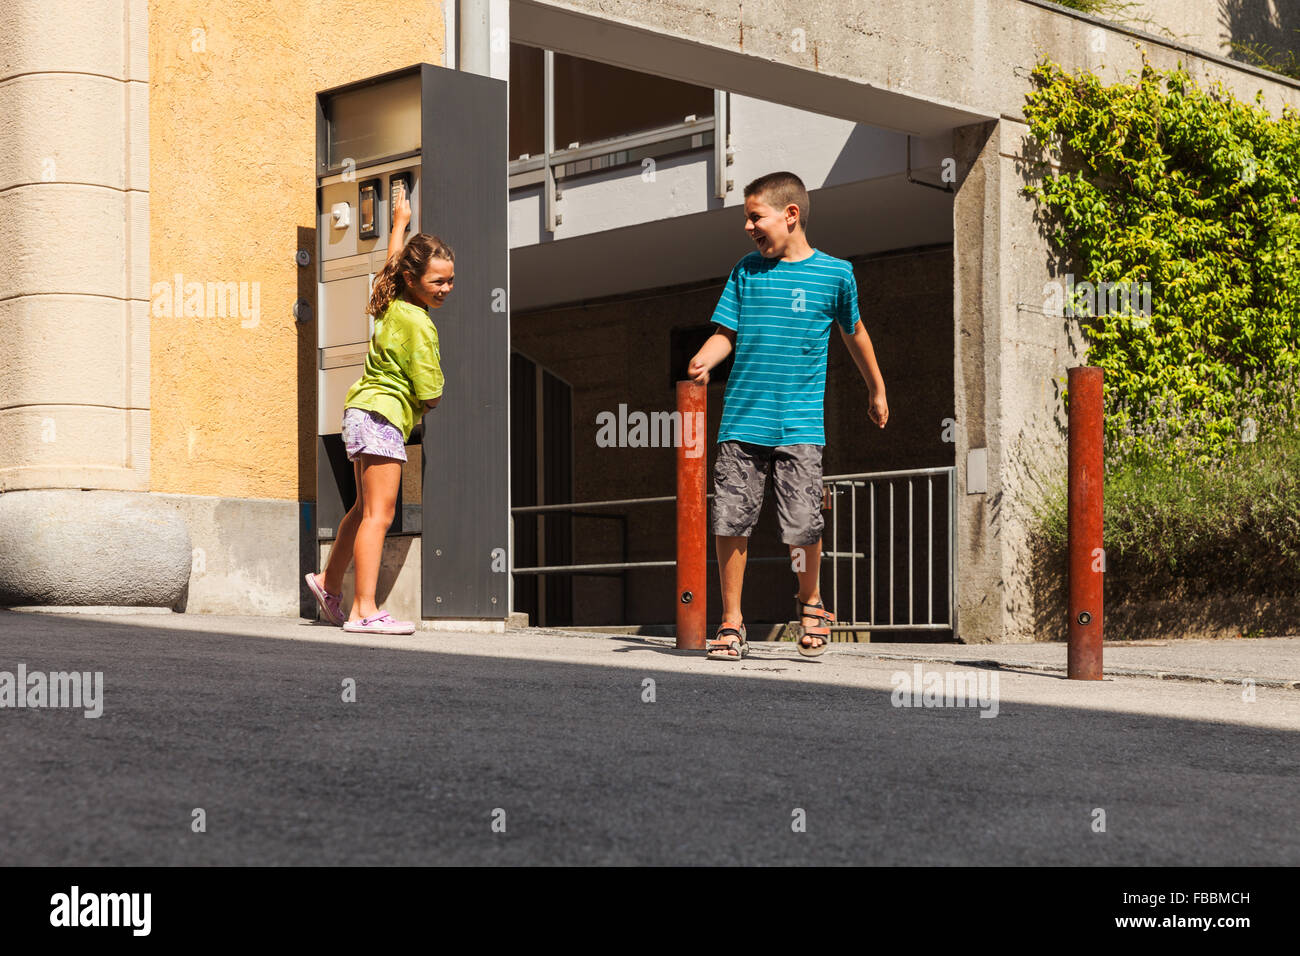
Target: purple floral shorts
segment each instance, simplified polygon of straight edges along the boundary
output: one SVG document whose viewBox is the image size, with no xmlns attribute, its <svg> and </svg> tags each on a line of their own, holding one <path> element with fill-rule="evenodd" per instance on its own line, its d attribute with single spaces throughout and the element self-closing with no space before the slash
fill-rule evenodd
<svg viewBox="0 0 1300 956">
<path fill-rule="evenodd" d="M 369 410 L 350 407 L 344 410 L 341 433 L 349 461 L 355 461 L 360 454 L 370 454 L 407 462 L 403 436 L 400 430 L 381 414 Z"/>
</svg>

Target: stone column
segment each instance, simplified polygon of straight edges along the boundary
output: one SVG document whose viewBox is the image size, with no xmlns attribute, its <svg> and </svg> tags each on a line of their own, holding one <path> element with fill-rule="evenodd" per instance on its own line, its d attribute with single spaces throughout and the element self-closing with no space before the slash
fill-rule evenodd
<svg viewBox="0 0 1300 956">
<path fill-rule="evenodd" d="M 996 404 L 1000 393 L 997 356 L 1000 313 L 1000 163 L 999 159 L 1000 123 L 990 123 L 960 128 L 954 132 L 954 149 L 961 178 L 954 201 L 954 234 L 955 462 L 957 469 L 957 636 L 967 644 L 1002 640 L 1004 631 L 1003 586 L 994 518 L 998 490 L 998 420 Z M 985 449 L 987 489 L 984 493 L 970 493 L 968 463 L 971 449 Z"/>
<path fill-rule="evenodd" d="M 1060 579 L 1066 569 L 1043 566 L 1032 550 L 1033 506 L 1064 475 L 1066 434 L 1062 394 L 1067 368 L 1085 362 L 1086 350 L 1076 322 L 1046 308 L 1048 286 L 1065 281 L 1053 272 L 1061 268 L 1035 216 L 1036 202 L 1021 192 L 1028 176 L 1025 123 L 1005 118 L 993 123 L 960 128 L 954 137 L 958 168 L 965 172 L 954 201 L 955 428 L 958 499 L 957 503 L 958 637 L 968 643 L 999 641 L 1022 642 L 1063 637 L 1064 616 L 1057 614 L 1048 585 Z M 971 494 L 970 451 L 984 449 L 984 492 Z"/>
<path fill-rule="evenodd" d="M 188 534 L 180 518 L 149 499 L 149 309 L 147 0 L 86 4 L 67 0 L 8 0 L 0 10 L 0 174 L 0 208 L 5 226 L 0 235 L 0 437 L 0 605 L 174 605 L 182 599 L 191 566 Z"/>
</svg>

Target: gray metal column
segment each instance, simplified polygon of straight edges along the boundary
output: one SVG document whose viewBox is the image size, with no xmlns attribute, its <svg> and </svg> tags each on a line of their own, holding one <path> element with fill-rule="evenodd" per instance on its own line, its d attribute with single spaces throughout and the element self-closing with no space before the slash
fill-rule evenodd
<svg viewBox="0 0 1300 956">
<path fill-rule="evenodd" d="M 509 497 L 508 440 L 509 322 L 507 193 L 507 82 L 495 78 L 422 65 L 422 137 L 423 190 L 419 198 L 421 231 L 438 235 L 451 245 L 456 254 L 453 292 L 435 315 L 446 387 L 440 405 L 424 417 L 422 561 L 422 616 L 426 618 L 505 618 L 509 611 Z"/>
</svg>

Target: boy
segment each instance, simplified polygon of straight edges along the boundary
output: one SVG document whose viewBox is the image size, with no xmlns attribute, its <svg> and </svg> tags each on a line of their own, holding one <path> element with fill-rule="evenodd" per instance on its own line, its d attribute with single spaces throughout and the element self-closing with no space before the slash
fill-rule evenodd
<svg viewBox="0 0 1300 956">
<path fill-rule="evenodd" d="M 835 323 L 869 389 L 869 417 L 883 429 L 888 417 L 885 389 L 870 339 L 858 316 L 856 283 L 850 264 L 811 247 L 806 238 L 810 199 L 802 181 L 794 173 L 776 171 L 745 186 L 745 231 L 758 247 L 734 266 L 711 320 L 721 327 L 689 362 L 688 377 L 707 385 L 710 371 L 735 348 L 736 356 L 726 388 L 715 463 L 713 523 L 724 604 L 721 626 L 705 647 L 708 659 L 738 660 L 749 651 L 740 606 L 748 538 L 758 520 L 768 468 L 775 465 L 774 487 L 783 542 L 789 546 L 798 581 L 797 601 L 804 634 L 797 649 L 805 656 L 820 656 L 828 644 L 830 615 L 819 596 L 822 517 L 823 400 L 830 326 Z"/>
</svg>

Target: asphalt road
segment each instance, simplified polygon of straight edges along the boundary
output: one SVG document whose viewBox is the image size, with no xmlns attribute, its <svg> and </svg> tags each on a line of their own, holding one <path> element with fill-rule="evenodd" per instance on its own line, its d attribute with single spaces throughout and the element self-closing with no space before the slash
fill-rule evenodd
<svg viewBox="0 0 1300 956">
<path fill-rule="evenodd" d="M 784 864 L 1247 865 L 1300 863 L 1299 783 L 1300 690 L 1263 686 L 1247 701 L 1241 686 L 1122 677 L 1098 683 L 1068 682 L 1055 673 L 997 671 L 997 717 L 980 717 L 980 707 L 895 707 L 891 701 L 896 673 L 972 673 L 966 661 L 913 663 L 836 649 L 816 662 L 798 658 L 790 646 L 765 647 L 740 664 L 714 663 L 645 639 L 512 632 L 504 636 L 431 633 L 359 644 L 340 631 L 300 621 L 192 616 L 100 618 L 0 612 L 0 672 L 101 671 L 104 682 L 102 717 L 88 720 L 78 708 L 0 708 L 0 861 L 7 865 L 336 864 Z M 196 808 L 204 811 L 205 833 L 191 828 Z M 342 700 L 347 679 L 355 681 L 355 702 Z"/>
</svg>

